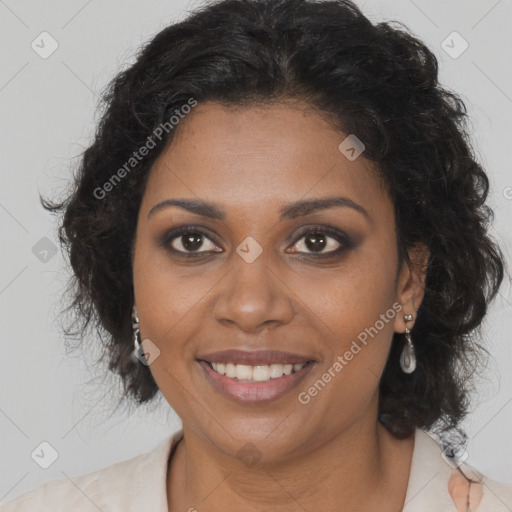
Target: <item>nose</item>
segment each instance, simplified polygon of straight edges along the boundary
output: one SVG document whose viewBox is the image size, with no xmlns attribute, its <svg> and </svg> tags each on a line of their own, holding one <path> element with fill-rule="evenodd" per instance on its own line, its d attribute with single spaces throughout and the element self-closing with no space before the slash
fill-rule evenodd
<svg viewBox="0 0 512 512">
<path fill-rule="evenodd" d="M 261 256 L 251 263 L 246 262 L 235 253 L 231 269 L 218 286 L 214 307 L 214 316 L 217 321 L 228 326 L 235 326 L 246 332 L 258 332 L 265 328 L 276 327 L 290 322 L 294 315 L 294 310 L 292 301 L 293 293 L 271 267 L 267 260 Z"/>
</svg>

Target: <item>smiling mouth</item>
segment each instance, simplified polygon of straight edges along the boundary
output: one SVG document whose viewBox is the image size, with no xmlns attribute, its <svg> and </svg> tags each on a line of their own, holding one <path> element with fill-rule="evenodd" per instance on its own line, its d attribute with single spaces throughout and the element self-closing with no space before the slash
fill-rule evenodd
<svg viewBox="0 0 512 512">
<path fill-rule="evenodd" d="M 246 382 L 267 382 L 300 372 L 306 366 L 314 362 L 312 360 L 304 363 L 296 363 L 261 365 L 248 365 L 229 363 L 224 363 L 204 361 L 212 370 L 218 374 L 222 375 L 235 381 Z"/>
</svg>

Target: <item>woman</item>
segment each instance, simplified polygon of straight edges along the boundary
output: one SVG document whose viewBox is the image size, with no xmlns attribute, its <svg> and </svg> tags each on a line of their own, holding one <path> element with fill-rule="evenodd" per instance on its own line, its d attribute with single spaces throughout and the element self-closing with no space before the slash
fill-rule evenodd
<svg viewBox="0 0 512 512">
<path fill-rule="evenodd" d="M 503 278 L 503 256 L 486 230 L 493 213 L 485 204 L 489 179 L 475 160 L 465 128 L 465 106 L 457 96 L 438 85 L 437 59 L 418 39 L 388 23 L 372 24 L 350 1 L 258 0 L 224 0 L 200 9 L 183 22 L 165 28 L 143 49 L 134 65 L 117 76 L 106 95 L 106 109 L 93 144 L 85 151 L 74 190 L 62 204 L 43 203 L 50 210 L 64 213 L 60 236 L 77 278 L 73 306 L 81 313 L 83 331 L 91 320 L 110 335 L 105 347 L 111 370 L 121 375 L 127 397 L 142 405 L 161 393 L 182 420 L 183 427 L 151 452 L 80 477 L 52 481 L 3 505 L 4 512 L 32 510 L 279 511 L 506 511 L 512 508 L 512 488 L 489 480 L 464 463 L 463 434 L 459 426 L 468 409 L 467 392 L 479 346 L 475 333 Z M 426 432 L 438 435 L 439 446 Z"/>
</svg>

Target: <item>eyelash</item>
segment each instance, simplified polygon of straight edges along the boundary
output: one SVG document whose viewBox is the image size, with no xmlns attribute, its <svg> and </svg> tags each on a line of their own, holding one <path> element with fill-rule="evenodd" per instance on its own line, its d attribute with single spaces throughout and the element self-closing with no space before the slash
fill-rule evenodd
<svg viewBox="0 0 512 512">
<path fill-rule="evenodd" d="M 333 238 L 340 244 L 340 248 L 323 253 L 313 253 L 315 252 L 306 253 L 297 251 L 294 253 L 302 257 L 325 258 L 338 256 L 345 251 L 352 247 L 352 243 L 347 235 L 337 230 L 324 226 L 308 226 L 296 236 L 293 246 L 299 241 L 307 235 L 316 234 L 326 235 Z M 159 244 L 175 255 L 186 258 L 193 258 L 204 257 L 218 251 L 207 251 L 189 252 L 177 250 L 171 247 L 171 242 L 178 238 L 187 234 L 195 234 L 204 236 L 214 243 L 215 241 L 209 233 L 203 229 L 195 226 L 187 226 L 173 229 L 165 235 Z"/>
</svg>

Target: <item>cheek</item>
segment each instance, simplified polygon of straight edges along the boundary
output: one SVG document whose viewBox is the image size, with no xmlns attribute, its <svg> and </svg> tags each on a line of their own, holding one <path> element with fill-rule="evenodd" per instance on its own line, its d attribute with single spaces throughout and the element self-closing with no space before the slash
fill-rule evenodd
<svg viewBox="0 0 512 512">
<path fill-rule="evenodd" d="M 183 278 L 174 266 L 171 272 L 171 267 L 165 256 L 165 252 L 155 247 L 153 243 L 141 236 L 136 247 L 133 272 L 136 304 L 139 312 L 141 340 L 149 339 L 159 348 L 159 355 L 150 366 L 150 370 L 158 386 L 165 396 L 178 396 L 184 392 L 178 388 L 187 376 L 185 361 L 193 359 L 187 341 L 191 335 L 191 318 L 200 306 L 205 291 L 199 284 Z"/>
<path fill-rule="evenodd" d="M 353 417 L 366 408 L 377 392 L 380 378 L 387 359 L 394 330 L 394 321 L 402 306 L 396 302 L 396 254 L 390 244 L 376 244 L 369 244 L 356 255 L 346 267 L 332 274 L 331 279 L 320 282 L 309 282 L 308 287 L 309 307 L 321 321 L 317 324 L 322 330 L 323 336 L 325 359 L 322 363 L 320 379 L 328 382 L 323 389 L 321 382 L 317 385 L 318 401 L 318 407 L 325 409 L 332 409 L 334 416 L 344 409 L 343 417 Z M 307 385 L 316 385 L 311 380 Z M 388 258 L 383 258 L 382 254 L 388 254 Z"/>
<path fill-rule="evenodd" d="M 340 351 L 348 343 L 373 326 L 378 322 L 377 329 L 387 340 L 393 332 L 393 319 L 397 312 L 392 307 L 396 300 L 396 254 L 393 247 L 388 243 L 381 242 L 377 239 L 361 246 L 343 266 L 327 275 L 325 279 L 305 281 L 301 286 L 308 291 L 304 299 L 317 316 L 322 320 L 335 345 L 340 345 Z M 387 314 L 386 318 L 381 321 L 381 315 Z"/>
<path fill-rule="evenodd" d="M 187 328 L 197 323 L 197 316 L 201 314 L 207 295 L 214 285 L 218 276 L 211 272 L 202 272 L 199 267 L 189 266 L 172 263 L 164 250 L 157 248 L 151 240 L 142 237 L 140 243 L 136 248 L 134 264 L 134 281 L 135 291 L 141 322 L 141 334 L 149 338 L 153 337 L 165 346 L 166 350 L 185 337 Z"/>
<path fill-rule="evenodd" d="M 315 375 L 305 383 L 299 391 L 305 393 L 298 402 L 310 408 L 308 417 L 320 415 L 333 419 L 330 427 L 334 431 L 344 428 L 364 415 L 378 399 L 379 382 L 386 363 L 394 331 L 394 320 L 396 312 L 391 303 L 385 300 L 379 301 L 372 297 L 371 288 L 368 296 L 354 297 L 354 301 L 342 302 L 340 307 L 328 318 L 334 332 L 329 338 L 324 338 L 323 352 L 326 356 Z M 363 293 L 360 288 L 358 293 Z"/>
</svg>

